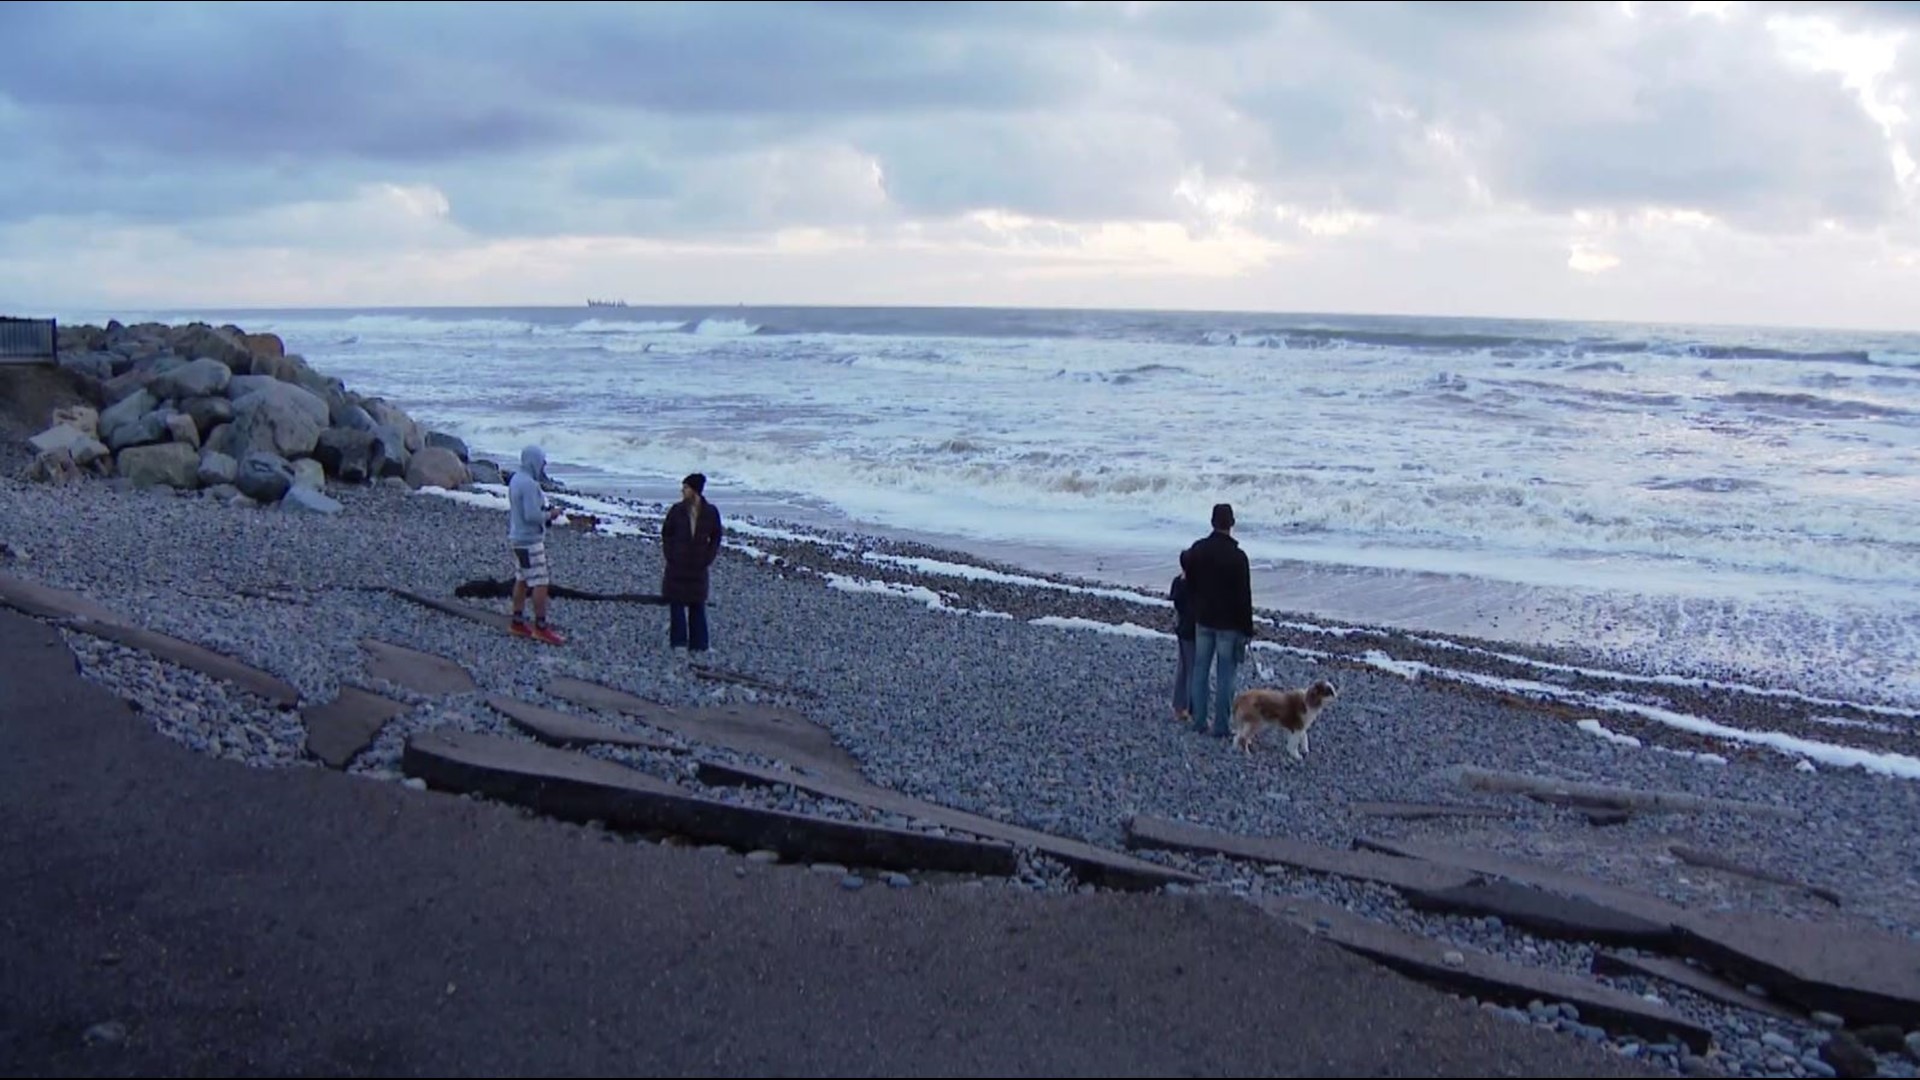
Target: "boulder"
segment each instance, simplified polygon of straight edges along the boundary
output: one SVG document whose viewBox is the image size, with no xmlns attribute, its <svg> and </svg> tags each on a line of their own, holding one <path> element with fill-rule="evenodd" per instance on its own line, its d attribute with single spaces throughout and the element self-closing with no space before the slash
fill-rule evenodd
<svg viewBox="0 0 1920 1080">
<path fill-rule="evenodd" d="M 60 485 L 76 482 L 83 478 L 82 472 L 70 452 L 63 448 L 38 454 L 21 472 L 21 479 L 25 481 Z"/>
<path fill-rule="evenodd" d="M 250 371 L 252 354 L 243 338 L 238 334 L 223 328 L 217 329 L 205 323 L 195 323 L 187 326 L 174 328 L 167 332 L 166 340 L 175 352 L 195 358 L 205 357 L 218 361 L 236 372 Z"/>
<path fill-rule="evenodd" d="M 374 431 L 382 444 L 386 459 L 379 471 L 382 476 L 404 477 L 412 455 L 407 449 L 404 443 L 404 437 L 398 430 L 388 426 L 381 426 Z"/>
<path fill-rule="evenodd" d="M 330 419 L 332 427 L 375 433 L 378 426 L 370 414 L 362 407 L 347 396 L 343 396 L 339 401 L 330 403 Z"/>
<path fill-rule="evenodd" d="M 110 473 L 113 465 L 112 454 L 109 447 L 95 439 L 90 438 L 82 440 L 69 449 L 77 465 L 84 468 L 93 467 L 104 473 Z"/>
<path fill-rule="evenodd" d="M 229 502 L 237 497 L 242 497 L 237 487 L 229 483 L 223 483 L 204 488 L 202 494 L 209 499 L 221 502 Z"/>
<path fill-rule="evenodd" d="M 234 414 L 232 402 L 224 396 L 192 397 L 181 402 L 180 407 L 192 420 L 195 426 L 204 437 L 210 437 L 217 427 L 231 422 Z"/>
<path fill-rule="evenodd" d="M 67 425 L 77 428 L 89 437 L 99 438 L 99 413 L 93 407 L 84 405 L 72 405 L 56 409 L 51 413 L 50 422 L 53 426 Z"/>
<path fill-rule="evenodd" d="M 99 413 L 97 419 L 97 435 L 111 442 L 116 429 L 125 424 L 133 423 L 154 410 L 159 404 L 158 399 L 144 389 L 140 388 Z"/>
<path fill-rule="evenodd" d="M 336 427 L 323 431 L 312 454 L 326 471 L 340 481 L 351 483 L 364 483 L 380 474 L 386 463 L 383 440 L 369 432 Z"/>
<path fill-rule="evenodd" d="M 325 484 L 325 472 L 321 463 L 310 458 L 303 458 L 293 463 L 294 487 L 318 491 L 323 491 Z"/>
<path fill-rule="evenodd" d="M 453 453 L 463 464 L 470 461 L 469 447 L 459 437 L 446 433 L 435 431 L 428 431 L 424 438 L 425 447 L 445 449 Z"/>
<path fill-rule="evenodd" d="M 164 352 L 136 361 L 136 368 L 147 372 L 156 379 L 188 366 L 189 360 L 169 352 Z M 168 400 L 175 396 L 155 390 L 156 395 Z M 151 382 L 148 388 L 153 389 Z"/>
<path fill-rule="evenodd" d="M 113 378 L 115 374 L 112 356 L 102 352 L 76 352 L 61 354 L 58 363 L 62 369 L 96 380 L 103 383 Z"/>
<path fill-rule="evenodd" d="M 222 424 L 216 426 L 213 430 L 207 433 L 203 439 L 203 448 L 213 450 L 232 457 L 232 435 L 233 429 L 231 424 Z"/>
<path fill-rule="evenodd" d="M 232 370 L 215 359 L 202 357 L 167 369 L 155 368 L 159 373 L 148 389 L 163 400 L 185 400 L 223 394 L 232 378 Z"/>
<path fill-rule="evenodd" d="M 254 356 L 250 361 L 250 374 L 255 377 L 270 378 L 276 381 L 292 383 L 297 382 L 297 368 L 287 357 L 283 356 Z"/>
<path fill-rule="evenodd" d="M 278 335 L 271 333 L 252 333 L 243 335 L 242 342 L 253 357 L 280 357 L 286 354 L 283 340 Z"/>
<path fill-rule="evenodd" d="M 324 402 L 307 391 L 290 384 L 276 383 L 252 391 L 234 402 L 233 446 L 241 452 L 268 451 L 284 458 L 294 458 L 312 454 L 321 433 L 326 429 L 327 408 Z"/>
<path fill-rule="evenodd" d="M 107 440 L 109 447 L 116 453 L 130 447 L 154 444 L 172 440 L 172 435 L 168 426 L 171 413 L 162 409 L 154 409 L 133 421 L 115 426 Z"/>
<path fill-rule="evenodd" d="M 231 400 L 236 401 L 255 391 L 274 385 L 278 381 L 268 374 L 236 374 L 230 380 L 225 390 L 226 396 Z"/>
<path fill-rule="evenodd" d="M 425 447 L 424 434 L 418 424 L 402 410 L 377 397 L 361 403 L 379 426 L 391 429 L 401 437 L 397 443 L 389 443 L 390 456 L 395 446 L 402 446 L 410 453 L 416 453 Z"/>
<path fill-rule="evenodd" d="M 216 450 L 207 450 L 201 451 L 197 468 L 198 479 L 203 486 L 210 487 L 232 486 L 237 478 L 238 463 L 230 456 Z"/>
<path fill-rule="evenodd" d="M 245 496 L 261 503 L 278 502 L 293 487 L 294 475 L 292 466 L 283 457 L 267 452 L 255 451 L 248 454 L 238 462 L 234 483 Z"/>
<path fill-rule="evenodd" d="M 339 514 L 343 509 L 342 504 L 320 491 L 307 487 L 295 486 L 289 490 L 281 503 L 281 511 L 286 512 L 298 512 L 331 515 Z"/>
<path fill-rule="evenodd" d="M 58 348 L 63 352 L 99 352 L 106 347 L 106 332 L 103 328 L 89 324 L 79 325 L 58 325 Z"/>
<path fill-rule="evenodd" d="M 412 455 L 405 474 L 406 483 L 414 489 L 431 486 L 449 489 L 457 489 L 465 486 L 471 481 L 467 468 L 451 451 L 436 447 L 424 449 Z"/>
<path fill-rule="evenodd" d="M 201 442 L 199 431 L 192 418 L 187 414 L 175 412 L 166 416 L 166 425 L 172 442 L 188 445 L 196 451 L 200 448 Z"/>
<path fill-rule="evenodd" d="M 137 487 L 167 486 L 178 489 L 193 489 L 199 486 L 199 453 L 195 448 L 180 442 L 130 448 L 118 455 L 119 471 Z"/>
<path fill-rule="evenodd" d="M 71 452 L 76 445 L 85 441 L 92 441 L 92 437 L 82 430 L 69 424 L 59 424 L 28 439 L 29 446 L 37 453 L 44 453 L 59 449 L 63 449 Z"/>
<path fill-rule="evenodd" d="M 145 391 L 153 376 L 149 371 L 130 370 L 102 383 L 100 387 L 101 403 L 110 408 Z"/>
<path fill-rule="evenodd" d="M 480 460 L 469 463 L 469 469 L 473 484 L 503 485 L 506 481 L 499 466 L 493 462 L 486 460 Z"/>
</svg>

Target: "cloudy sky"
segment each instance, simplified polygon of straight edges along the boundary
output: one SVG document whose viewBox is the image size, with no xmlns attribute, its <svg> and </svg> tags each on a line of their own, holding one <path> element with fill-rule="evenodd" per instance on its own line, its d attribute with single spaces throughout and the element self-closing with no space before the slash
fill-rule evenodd
<svg viewBox="0 0 1920 1080">
<path fill-rule="evenodd" d="M 996 3 L 82 4 L 7 2 L 0 19 L 0 309 L 578 303 L 591 294 L 642 303 L 977 304 L 1499 315 L 1920 329 L 1920 5 L 1727 3 Z"/>
</svg>

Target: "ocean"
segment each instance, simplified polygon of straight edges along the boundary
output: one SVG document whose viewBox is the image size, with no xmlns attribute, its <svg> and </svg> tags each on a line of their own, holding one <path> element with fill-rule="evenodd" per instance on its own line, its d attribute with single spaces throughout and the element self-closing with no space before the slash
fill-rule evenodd
<svg viewBox="0 0 1920 1080">
<path fill-rule="evenodd" d="M 1920 335 L 1411 317 L 962 309 L 581 308 L 67 312 L 64 321 L 207 319 L 275 333 L 316 366 L 507 463 L 527 441 L 543 444 L 560 479 L 605 493 L 671 499 L 683 474 L 704 471 L 723 511 L 920 540 L 1022 567 L 1165 591 L 1181 548 L 1205 533 L 1212 504 L 1233 503 L 1261 607 L 1501 642 L 1586 646 L 1658 672 L 1737 677 L 1891 704 L 1920 703 Z"/>
</svg>

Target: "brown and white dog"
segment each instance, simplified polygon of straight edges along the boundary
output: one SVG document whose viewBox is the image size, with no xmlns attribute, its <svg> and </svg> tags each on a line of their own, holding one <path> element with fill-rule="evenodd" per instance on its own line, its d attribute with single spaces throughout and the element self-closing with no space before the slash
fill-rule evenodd
<svg viewBox="0 0 1920 1080">
<path fill-rule="evenodd" d="M 1337 689 L 1327 680 L 1318 680 L 1306 688 L 1285 690 L 1258 688 L 1242 691 L 1234 698 L 1232 715 L 1233 745 L 1251 755 L 1253 740 L 1265 726 L 1274 726 L 1286 735 L 1286 751 L 1296 761 L 1303 760 L 1309 748 L 1308 734 L 1322 709 L 1337 696 Z"/>
</svg>

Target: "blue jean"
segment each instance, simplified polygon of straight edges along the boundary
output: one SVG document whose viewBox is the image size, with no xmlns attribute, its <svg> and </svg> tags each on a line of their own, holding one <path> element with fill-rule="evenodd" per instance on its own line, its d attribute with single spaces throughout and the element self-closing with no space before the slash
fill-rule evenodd
<svg viewBox="0 0 1920 1080">
<path fill-rule="evenodd" d="M 706 652 L 710 644 L 706 604 L 693 605 L 670 603 L 670 645 L 675 648 L 690 647 L 693 652 Z"/>
<path fill-rule="evenodd" d="M 1212 735 L 1224 738 L 1228 733 L 1238 665 L 1248 644 L 1248 635 L 1237 631 L 1215 629 L 1204 625 L 1197 628 L 1192 684 L 1190 691 L 1194 730 L 1202 735 L 1209 732 L 1209 702 L 1213 707 Z M 1209 673 L 1215 676 L 1215 687 L 1210 699 L 1208 692 Z"/>
</svg>

